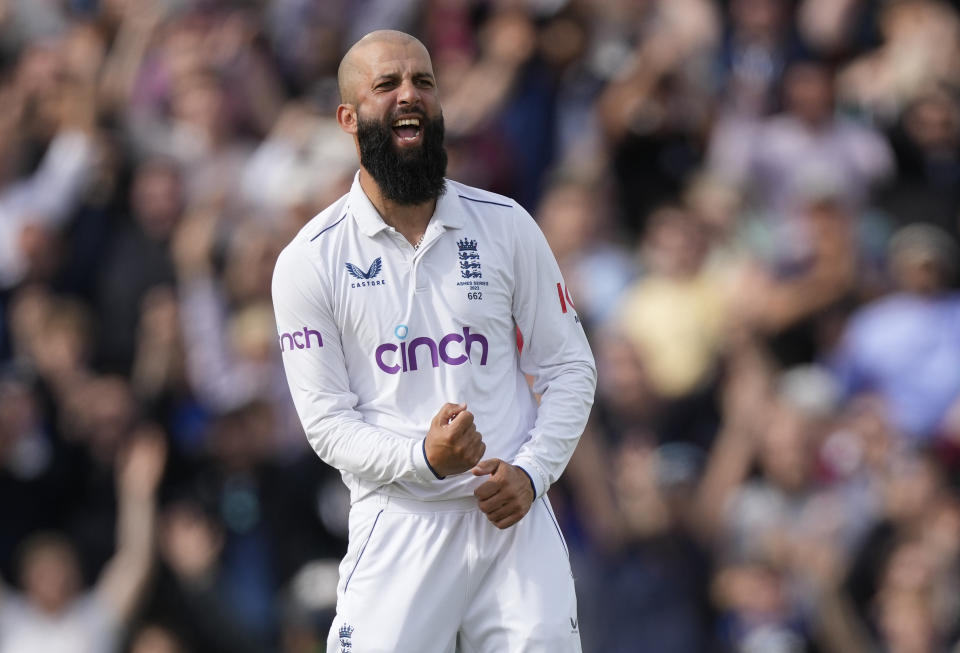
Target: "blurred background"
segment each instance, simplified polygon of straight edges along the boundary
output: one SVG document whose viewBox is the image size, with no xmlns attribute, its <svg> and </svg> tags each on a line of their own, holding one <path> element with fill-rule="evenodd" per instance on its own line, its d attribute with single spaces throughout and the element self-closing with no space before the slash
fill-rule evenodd
<svg viewBox="0 0 960 653">
<path fill-rule="evenodd" d="M 357 164 L 352 142 L 335 124 L 337 62 L 351 43 L 372 29 L 391 27 L 418 35 L 432 52 L 446 118 L 451 178 L 514 197 L 536 217 L 555 252 L 599 363 L 599 389 L 589 428 L 551 498 L 564 525 L 578 588 L 584 651 L 675 653 L 955 653 L 960 651 L 960 249 L 960 1 L 901 0 L 0 0 L 0 577 L 0 653 L 311 653 L 321 651 L 335 600 L 336 564 L 344 551 L 348 495 L 337 474 L 310 452 L 287 395 L 268 291 L 275 256 L 303 223 L 349 189 Z"/>
</svg>

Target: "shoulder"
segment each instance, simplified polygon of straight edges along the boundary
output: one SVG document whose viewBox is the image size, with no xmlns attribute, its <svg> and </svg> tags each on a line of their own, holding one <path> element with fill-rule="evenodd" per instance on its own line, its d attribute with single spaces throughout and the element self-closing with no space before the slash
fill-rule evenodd
<svg viewBox="0 0 960 653">
<path fill-rule="evenodd" d="M 459 201 L 466 207 L 472 206 L 477 210 L 489 211 L 493 213 L 503 213 L 522 209 L 515 201 L 508 197 L 448 179 L 446 191 Z"/>
<path fill-rule="evenodd" d="M 453 181 L 447 180 L 447 192 L 452 202 L 456 202 L 460 211 L 489 234 L 494 234 L 511 240 L 519 236 L 531 236 L 539 230 L 532 216 L 518 203 L 509 197 Z"/>
<path fill-rule="evenodd" d="M 348 215 L 348 205 L 349 193 L 342 196 L 338 200 L 309 220 L 290 242 L 287 248 L 308 247 L 312 244 L 319 246 L 336 231 L 338 227 L 342 227 Z"/>
<path fill-rule="evenodd" d="M 323 253 L 326 248 L 338 248 L 336 235 L 338 231 L 345 229 L 348 215 L 347 199 L 349 195 L 345 195 L 308 221 L 281 251 L 275 264 L 274 278 L 292 276 L 298 278 L 302 277 L 305 271 L 312 269 L 316 262 L 324 259 Z"/>
<path fill-rule="evenodd" d="M 320 249 L 329 244 L 331 239 L 338 230 L 343 228 L 348 216 L 348 200 L 350 194 L 346 194 L 308 221 L 283 249 L 278 260 L 278 266 L 280 262 L 289 264 L 296 259 L 308 256 L 311 251 Z"/>
</svg>

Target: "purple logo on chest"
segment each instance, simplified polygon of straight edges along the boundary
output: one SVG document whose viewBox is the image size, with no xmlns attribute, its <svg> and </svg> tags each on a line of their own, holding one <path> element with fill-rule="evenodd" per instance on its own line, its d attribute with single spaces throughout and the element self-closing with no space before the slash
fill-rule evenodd
<svg viewBox="0 0 960 653">
<path fill-rule="evenodd" d="M 444 335 L 437 341 L 430 337 L 420 336 L 406 342 L 407 330 L 406 325 L 399 325 L 394 334 L 400 339 L 400 343 L 383 343 L 376 348 L 374 358 L 379 368 L 389 374 L 395 374 L 415 371 L 426 364 L 428 354 L 431 367 L 436 368 L 442 362 L 448 365 L 461 365 L 471 360 L 471 347 L 476 346 L 480 348 L 479 364 L 486 366 L 489 344 L 487 338 L 479 333 L 470 333 L 470 327 L 464 327 L 460 333 L 455 332 Z"/>
</svg>

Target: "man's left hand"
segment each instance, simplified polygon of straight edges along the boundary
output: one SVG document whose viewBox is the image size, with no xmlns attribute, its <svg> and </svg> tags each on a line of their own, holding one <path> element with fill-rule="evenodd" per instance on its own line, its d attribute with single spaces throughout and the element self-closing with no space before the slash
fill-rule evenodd
<svg viewBox="0 0 960 653">
<path fill-rule="evenodd" d="M 499 459 L 494 458 L 481 461 L 470 471 L 477 476 L 489 475 L 491 477 L 473 491 L 480 509 L 494 525 L 501 529 L 505 529 L 517 523 L 529 510 L 535 498 L 529 477 L 522 469 Z"/>
</svg>

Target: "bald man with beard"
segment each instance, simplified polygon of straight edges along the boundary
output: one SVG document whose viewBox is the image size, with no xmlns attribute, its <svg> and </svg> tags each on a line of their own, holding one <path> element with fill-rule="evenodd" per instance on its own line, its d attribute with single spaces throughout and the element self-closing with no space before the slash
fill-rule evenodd
<svg viewBox="0 0 960 653">
<path fill-rule="evenodd" d="M 545 493 L 568 463 L 590 413 L 596 382 L 595 365 L 574 305 L 549 246 L 529 214 L 510 199 L 446 179 L 443 118 L 430 56 L 421 42 L 402 32 L 378 31 L 365 36 L 349 50 L 340 64 L 338 124 L 354 137 L 361 164 L 350 192 L 312 219 L 280 254 L 274 275 L 273 292 L 279 339 L 289 386 L 308 439 L 322 460 L 340 470 L 351 496 L 348 552 L 340 566 L 337 611 L 328 639 L 328 652 L 580 652 L 575 592 L 566 546 Z"/>
</svg>

